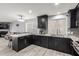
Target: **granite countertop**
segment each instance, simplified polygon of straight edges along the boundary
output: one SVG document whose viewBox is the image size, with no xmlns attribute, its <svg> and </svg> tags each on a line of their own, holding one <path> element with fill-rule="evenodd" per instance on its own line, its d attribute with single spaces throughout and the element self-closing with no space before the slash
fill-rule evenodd
<svg viewBox="0 0 79 59">
<path fill-rule="evenodd" d="M 34 35 L 45 36 L 57 37 L 66 38 L 70 38 L 74 41 L 79 41 L 79 38 L 75 36 L 71 35 L 57 35 L 45 34 L 35 34 L 25 33 L 23 34 L 14 34 L 9 36 L 14 37 L 18 37 L 30 35 Z"/>
<path fill-rule="evenodd" d="M 31 35 L 27 33 L 25 34 L 17 34 L 9 35 L 12 37 L 20 37 L 29 35 Z"/>
</svg>

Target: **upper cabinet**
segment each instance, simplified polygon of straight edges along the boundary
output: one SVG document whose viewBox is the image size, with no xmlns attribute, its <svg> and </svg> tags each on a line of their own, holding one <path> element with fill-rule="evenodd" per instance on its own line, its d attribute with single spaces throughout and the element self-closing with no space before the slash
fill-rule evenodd
<svg viewBox="0 0 79 59">
<path fill-rule="evenodd" d="M 78 28 L 79 26 L 79 4 L 77 4 L 77 6 L 73 9 L 69 10 L 70 20 L 70 28 Z"/>
<path fill-rule="evenodd" d="M 70 17 L 70 28 L 76 28 L 77 26 L 76 21 L 77 23 L 77 17 L 76 19 L 77 14 L 75 13 L 77 13 L 76 9 L 72 9 L 69 11 Z"/>
<path fill-rule="evenodd" d="M 76 15 L 77 13 L 76 17 L 77 21 L 77 27 L 79 27 L 79 3 L 76 8 L 77 10 Z"/>
<path fill-rule="evenodd" d="M 48 15 L 41 15 L 43 16 L 38 16 L 38 28 L 43 29 L 47 29 L 48 27 Z"/>
</svg>

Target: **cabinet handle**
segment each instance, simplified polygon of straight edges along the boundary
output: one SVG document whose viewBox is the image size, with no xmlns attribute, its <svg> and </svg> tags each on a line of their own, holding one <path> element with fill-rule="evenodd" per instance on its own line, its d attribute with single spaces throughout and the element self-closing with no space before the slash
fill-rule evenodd
<svg viewBox="0 0 79 59">
<path fill-rule="evenodd" d="M 26 39 L 24 43 L 26 44 Z"/>
</svg>

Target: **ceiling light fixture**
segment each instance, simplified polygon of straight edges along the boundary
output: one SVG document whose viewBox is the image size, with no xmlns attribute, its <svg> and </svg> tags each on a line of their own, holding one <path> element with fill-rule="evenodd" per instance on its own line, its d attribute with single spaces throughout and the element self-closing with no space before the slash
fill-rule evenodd
<svg viewBox="0 0 79 59">
<path fill-rule="evenodd" d="M 29 14 L 33 13 L 32 12 L 32 10 L 29 10 Z"/>
<path fill-rule="evenodd" d="M 24 22 L 23 15 L 18 15 L 19 19 L 18 17 L 18 21 Z"/>
<path fill-rule="evenodd" d="M 54 3 L 54 5 L 59 5 L 59 3 Z"/>
</svg>

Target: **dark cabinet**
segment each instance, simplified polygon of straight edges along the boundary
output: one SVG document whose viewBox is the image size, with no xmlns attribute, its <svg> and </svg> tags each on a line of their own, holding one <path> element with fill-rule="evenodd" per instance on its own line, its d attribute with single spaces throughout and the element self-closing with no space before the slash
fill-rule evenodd
<svg viewBox="0 0 79 59">
<path fill-rule="evenodd" d="M 13 40 L 12 43 L 13 50 L 14 50 L 18 52 L 20 50 L 21 50 L 26 47 L 30 45 L 31 44 L 29 39 L 31 38 L 28 36 L 22 36 L 24 37 L 19 37 Z"/>
<path fill-rule="evenodd" d="M 76 10 L 77 8 L 76 15 L 77 23 L 77 27 L 79 27 L 79 3 L 78 3 L 77 7 Z"/>
<path fill-rule="evenodd" d="M 18 40 L 18 50 L 20 50 L 26 47 L 26 38 L 24 37 L 19 37 Z"/>
<path fill-rule="evenodd" d="M 45 29 L 47 29 L 48 25 L 47 27 L 48 23 L 48 15 L 41 15 L 43 16 L 38 16 L 38 28 Z"/>
<path fill-rule="evenodd" d="M 70 39 L 66 38 L 59 38 L 55 39 L 55 49 L 62 52 L 69 53 L 70 53 Z"/>
<path fill-rule="evenodd" d="M 29 46 L 31 43 L 31 41 L 30 36 L 25 36 L 24 40 L 25 38 L 25 46 Z"/>
<path fill-rule="evenodd" d="M 31 35 L 29 36 L 25 36 L 17 38 L 13 40 L 13 50 L 18 51 L 30 45 L 30 44 L 34 44 L 39 46 L 47 48 L 52 49 L 63 52 L 71 54 L 72 51 L 71 50 L 70 41 L 72 40 L 69 38 L 63 38 L 57 37 L 45 36 L 35 35 Z"/>
<path fill-rule="evenodd" d="M 48 36 L 44 36 L 34 35 L 33 37 L 34 41 L 34 44 L 39 46 L 47 48 L 52 49 L 63 52 L 68 53 L 70 53 L 71 52 L 70 47 L 70 43 L 71 39 L 67 38 L 54 37 Z"/>
<path fill-rule="evenodd" d="M 40 46 L 41 44 L 41 36 L 34 35 L 33 37 L 34 41 L 34 44 Z"/>
<path fill-rule="evenodd" d="M 76 15 L 77 10 L 76 9 L 72 9 L 69 11 L 70 17 L 70 28 L 76 28 L 77 26 L 77 17 L 76 19 L 77 13 Z"/>
<path fill-rule="evenodd" d="M 41 46 L 47 48 L 48 48 L 48 37 L 46 36 L 42 36 L 41 39 Z"/>
<path fill-rule="evenodd" d="M 46 36 L 42 36 L 36 35 L 32 38 L 34 39 L 34 44 L 42 47 L 48 48 L 48 40 Z"/>
<path fill-rule="evenodd" d="M 55 38 L 53 37 L 48 37 L 48 48 L 53 49 L 55 49 Z"/>
<path fill-rule="evenodd" d="M 70 19 L 70 28 L 78 28 L 79 26 L 79 2 L 76 7 L 74 9 L 70 9 L 69 11 Z"/>
</svg>

